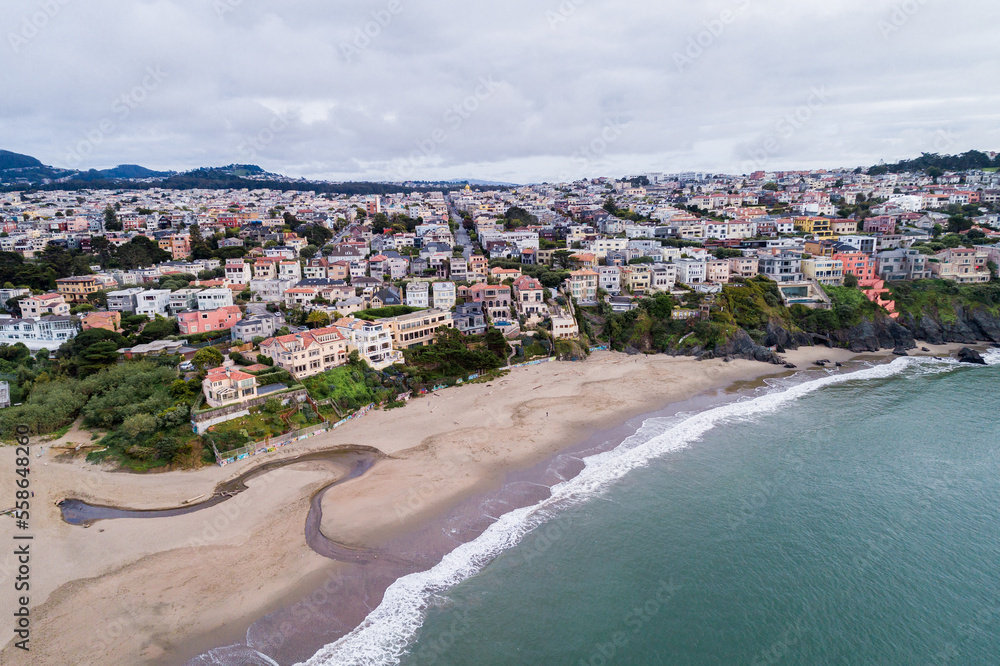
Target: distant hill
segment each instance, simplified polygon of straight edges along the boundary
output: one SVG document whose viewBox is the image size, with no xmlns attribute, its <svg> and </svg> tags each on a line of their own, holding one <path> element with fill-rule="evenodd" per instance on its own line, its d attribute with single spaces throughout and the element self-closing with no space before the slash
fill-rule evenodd
<svg viewBox="0 0 1000 666">
<path fill-rule="evenodd" d="M 205 167 L 183 173 L 154 171 L 138 165 L 120 165 L 112 169 L 68 170 L 47 166 L 35 158 L 7 151 L 0 151 L 0 191 L 42 190 L 46 191 L 63 190 L 67 191 L 104 189 L 119 190 L 136 190 L 156 188 L 181 190 L 194 189 L 268 189 L 282 191 L 311 191 L 321 194 L 377 195 L 405 192 L 460 189 L 461 185 L 404 185 L 376 182 L 355 182 L 337 183 L 290 178 L 268 172 L 256 165 L 232 164 L 221 167 Z M 483 188 L 474 183 L 474 187 Z"/>
<path fill-rule="evenodd" d="M 0 171 L 11 169 L 34 168 L 45 166 L 36 158 L 4 150 L 0 150 Z"/>
<path fill-rule="evenodd" d="M 868 175 L 880 175 L 888 173 L 897 173 L 927 171 L 931 169 L 943 171 L 960 171 L 1000 167 L 1000 153 L 993 158 L 981 151 L 972 150 L 959 155 L 941 155 L 934 153 L 922 153 L 920 157 L 908 160 L 904 160 L 891 164 L 882 164 L 871 167 L 868 171 Z"/>
<path fill-rule="evenodd" d="M 135 179 L 164 178 L 175 174 L 172 172 L 155 171 L 138 165 L 126 164 L 110 169 L 102 170 L 98 172 L 105 178 L 120 179 Z"/>
</svg>

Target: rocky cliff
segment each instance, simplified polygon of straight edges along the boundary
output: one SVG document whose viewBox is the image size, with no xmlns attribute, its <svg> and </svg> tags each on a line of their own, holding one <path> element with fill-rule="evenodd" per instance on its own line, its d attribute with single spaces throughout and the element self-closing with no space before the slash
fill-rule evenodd
<svg viewBox="0 0 1000 666">
<path fill-rule="evenodd" d="M 984 309 L 972 309 L 956 305 L 953 318 L 949 312 L 948 317 L 924 315 L 919 317 L 907 316 L 902 323 L 911 331 L 916 338 L 933 344 L 954 343 L 970 344 L 980 342 L 1000 343 L 1000 317 Z"/>
</svg>

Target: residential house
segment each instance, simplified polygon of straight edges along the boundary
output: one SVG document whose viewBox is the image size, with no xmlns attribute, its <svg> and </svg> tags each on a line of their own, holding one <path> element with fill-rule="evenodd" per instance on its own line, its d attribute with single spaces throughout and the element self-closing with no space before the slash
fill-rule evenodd
<svg viewBox="0 0 1000 666">
<path fill-rule="evenodd" d="M 296 280 L 260 279 L 253 278 L 249 283 L 249 287 L 253 295 L 253 301 L 277 303 L 284 300 L 284 295 L 287 290 L 292 288 L 296 285 Z"/>
<path fill-rule="evenodd" d="M 169 312 L 170 298 L 171 294 L 170 290 L 145 290 L 136 296 L 136 307 L 135 314 L 147 316 L 148 318 L 153 319 L 157 316 L 168 316 Z"/>
<path fill-rule="evenodd" d="M 812 257 L 801 261 L 801 270 L 805 278 L 817 281 L 819 284 L 827 286 L 839 286 L 843 284 L 843 280 L 844 272 L 842 260 L 825 257 Z"/>
<path fill-rule="evenodd" d="M 805 279 L 801 269 L 801 254 L 783 251 L 772 255 L 767 254 L 759 256 L 759 273 L 776 282 L 801 282 Z"/>
<path fill-rule="evenodd" d="M 433 300 L 433 308 L 440 310 L 450 310 L 455 307 L 456 301 L 456 287 L 454 282 L 446 281 L 435 282 L 432 284 Z"/>
<path fill-rule="evenodd" d="M 252 342 L 254 338 L 271 338 L 277 330 L 285 325 L 284 317 L 277 313 L 265 313 L 250 316 L 235 323 L 231 329 L 231 340 L 247 343 Z"/>
<path fill-rule="evenodd" d="M 738 277 L 746 279 L 755 277 L 759 271 L 759 262 L 756 256 L 745 256 L 743 257 L 735 257 L 729 259 L 730 269 L 730 277 Z"/>
<path fill-rule="evenodd" d="M 376 320 L 388 327 L 392 338 L 394 348 L 399 349 L 413 348 L 430 344 L 440 327 L 454 328 L 454 323 L 451 312 L 432 309 L 395 317 Z"/>
<path fill-rule="evenodd" d="M 295 309 L 296 308 L 303 309 L 314 302 L 319 296 L 319 289 L 314 287 L 295 287 L 285 291 L 284 296 L 284 300 L 286 307 Z"/>
<path fill-rule="evenodd" d="M 463 289 L 468 299 L 482 304 L 484 312 L 492 319 L 508 319 L 511 315 L 512 298 L 511 287 L 507 285 L 491 285 L 484 283 L 479 283 Z"/>
<path fill-rule="evenodd" d="M 987 254 L 972 248 L 950 248 L 937 253 L 930 263 L 930 268 L 934 277 L 962 284 L 986 283 L 990 281 L 991 276 L 987 266 Z"/>
<path fill-rule="evenodd" d="M 226 261 L 225 269 L 225 277 L 230 283 L 237 284 L 248 284 L 253 277 L 250 265 L 241 259 L 231 259 Z"/>
<path fill-rule="evenodd" d="M 230 366 L 209 370 L 203 382 L 203 391 L 206 403 L 211 407 L 220 407 L 231 404 L 243 403 L 257 398 L 257 380 L 255 376 Z"/>
<path fill-rule="evenodd" d="M 579 329 L 576 321 L 573 316 L 566 314 L 560 314 L 551 316 L 552 336 L 555 340 L 574 339 L 579 337 Z"/>
<path fill-rule="evenodd" d="M 59 294 L 63 295 L 67 302 L 75 304 L 86 302 L 88 296 L 102 290 L 104 286 L 96 277 L 90 276 L 85 276 L 81 277 L 69 277 L 56 280 L 57 288 Z"/>
<path fill-rule="evenodd" d="M 621 290 L 621 271 L 618 265 L 612 265 L 608 266 L 598 266 L 597 271 L 599 276 L 598 281 L 598 287 L 610 294 L 615 295 L 619 294 Z"/>
<path fill-rule="evenodd" d="M 486 318 L 483 312 L 481 303 L 470 303 L 461 304 L 457 306 L 453 317 L 454 325 L 462 334 L 469 335 L 485 333 L 487 327 Z"/>
<path fill-rule="evenodd" d="M 642 264 L 638 265 L 620 267 L 621 285 L 623 290 L 635 294 L 645 294 L 650 288 L 652 277 L 652 273 L 649 265 Z"/>
<path fill-rule="evenodd" d="M 134 314 L 137 307 L 137 300 L 139 295 L 145 290 L 137 287 L 111 292 L 107 294 L 107 306 L 109 310 Z"/>
<path fill-rule="evenodd" d="M 82 330 L 98 329 L 102 329 L 114 332 L 121 332 L 121 312 L 92 312 L 81 317 Z"/>
<path fill-rule="evenodd" d="M 861 252 L 852 252 L 835 252 L 831 258 L 842 262 L 844 275 L 853 275 L 860 280 L 872 280 L 876 278 L 876 259 L 869 255 Z"/>
<path fill-rule="evenodd" d="M 178 313 L 177 318 L 181 335 L 189 335 L 230 329 L 242 319 L 242 312 L 239 306 L 227 306 L 215 310 L 203 311 L 191 311 Z"/>
<path fill-rule="evenodd" d="M 300 263 L 297 261 L 289 261 L 288 260 L 279 262 L 278 267 L 278 280 L 291 280 L 298 281 L 302 279 L 302 272 Z"/>
<path fill-rule="evenodd" d="M 406 285 L 405 295 L 407 306 L 425 309 L 430 307 L 430 285 L 426 282 L 411 282 Z"/>
<path fill-rule="evenodd" d="M 300 379 L 318 374 L 342 365 L 346 364 L 348 341 L 337 327 L 327 327 L 266 340 L 259 345 L 261 354 L 273 360 L 275 364 Z"/>
<path fill-rule="evenodd" d="M 584 269 L 570 272 L 570 276 L 565 283 L 565 287 L 568 294 L 580 305 L 589 306 L 597 304 L 597 294 L 599 274 L 595 271 L 590 269 Z"/>
<path fill-rule="evenodd" d="M 207 289 L 197 294 L 197 305 L 199 310 L 213 310 L 233 305 L 233 297 L 232 290 L 227 288 L 220 288 L 216 289 Z"/>
<path fill-rule="evenodd" d="M 674 261 L 677 267 L 677 281 L 685 285 L 699 284 L 707 281 L 707 268 L 706 261 L 702 259 L 686 258 L 681 258 Z"/>
<path fill-rule="evenodd" d="M 198 309 L 198 295 L 202 290 L 194 288 L 186 288 L 172 292 L 169 298 L 168 311 L 171 316 L 175 316 L 180 312 L 191 310 Z"/>
<path fill-rule="evenodd" d="M 710 283 L 719 284 L 727 284 L 730 280 L 731 275 L 730 268 L 730 263 L 728 259 L 710 259 L 706 261 L 706 281 Z"/>
<path fill-rule="evenodd" d="M 374 309 L 402 305 L 402 300 L 397 290 L 392 287 L 376 290 L 371 299 L 371 307 Z"/>
<path fill-rule="evenodd" d="M 23 318 L 39 318 L 46 315 L 69 316 L 70 312 L 70 305 L 66 303 L 64 296 L 61 294 L 43 294 L 43 295 L 26 298 L 19 301 L 19 305 L 21 312 Z"/>
<path fill-rule="evenodd" d="M 914 249 L 901 248 L 882 252 L 876 254 L 876 269 L 879 277 L 888 282 L 902 280 L 917 280 L 930 278 L 931 272 L 927 256 Z"/>
<path fill-rule="evenodd" d="M 20 343 L 25 345 L 30 351 L 35 352 L 45 349 L 52 351 L 56 350 L 64 343 L 78 334 L 78 326 L 74 318 L 67 316 L 51 316 L 39 319 L 19 318 L 14 318 L 7 315 L 0 315 L 0 344 L 13 345 Z"/>
<path fill-rule="evenodd" d="M 350 342 L 349 352 L 352 346 L 366 362 L 376 369 L 381 370 L 389 366 L 403 361 L 403 355 L 401 351 L 393 349 L 391 333 L 383 323 L 355 319 L 351 316 L 339 320 L 333 324 Z"/>
<path fill-rule="evenodd" d="M 522 316 L 527 317 L 542 316 L 548 312 L 544 296 L 545 287 L 536 279 L 529 276 L 521 276 L 513 282 L 513 291 L 518 313 Z"/>
<path fill-rule="evenodd" d="M 648 267 L 649 283 L 647 288 L 650 293 L 669 292 L 674 289 L 677 281 L 677 267 L 673 264 L 664 264 L 654 264 Z"/>
</svg>

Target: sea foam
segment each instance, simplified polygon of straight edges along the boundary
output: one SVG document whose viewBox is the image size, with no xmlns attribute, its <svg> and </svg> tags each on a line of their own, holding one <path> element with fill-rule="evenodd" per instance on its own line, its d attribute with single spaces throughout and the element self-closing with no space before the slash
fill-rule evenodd
<svg viewBox="0 0 1000 666">
<path fill-rule="evenodd" d="M 948 372 L 961 366 L 951 359 L 940 360 L 923 357 L 906 357 L 855 372 L 839 373 L 771 390 L 757 397 L 745 399 L 693 414 L 675 417 L 664 431 L 661 418 L 658 423 L 647 422 L 615 449 L 584 458 L 585 467 L 577 476 L 554 486 L 550 497 L 534 505 L 514 510 L 503 515 L 477 538 L 456 548 L 431 569 L 400 578 L 388 588 L 380 605 L 370 613 L 362 624 L 345 636 L 320 649 L 304 666 L 327 666 L 338 665 L 379 666 L 399 663 L 422 624 L 429 601 L 436 595 L 474 575 L 506 549 L 516 546 L 525 535 L 563 509 L 592 497 L 633 470 L 667 453 L 687 447 L 720 423 L 756 419 L 823 388 L 845 383 L 890 378 L 910 370 L 919 374 Z M 1000 365 L 1000 350 L 991 350 L 983 356 L 989 365 Z"/>
</svg>

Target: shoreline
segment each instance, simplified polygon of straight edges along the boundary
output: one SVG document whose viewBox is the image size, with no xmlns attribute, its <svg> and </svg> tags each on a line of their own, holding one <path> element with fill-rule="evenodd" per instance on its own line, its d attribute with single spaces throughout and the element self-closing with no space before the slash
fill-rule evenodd
<svg viewBox="0 0 1000 666">
<path fill-rule="evenodd" d="M 635 357 L 600 351 L 585 362 L 547 364 L 519 369 L 491 383 L 461 386 L 419 399 L 402 409 L 371 413 L 368 418 L 284 450 L 222 468 L 135 477 L 103 471 L 85 464 L 56 462 L 48 450 L 37 460 L 38 445 L 32 446 L 35 497 L 32 527 L 39 548 L 33 581 L 33 659 L 74 662 L 84 653 L 102 661 L 176 663 L 213 647 L 231 644 L 264 616 L 302 603 L 303 593 L 340 572 L 367 593 L 374 591 L 362 567 L 333 563 L 311 551 L 304 541 L 304 524 L 311 498 L 331 481 L 329 474 L 303 461 L 254 478 L 237 498 L 197 514 L 151 520 L 102 521 L 89 531 L 63 524 L 53 501 L 70 496 L 101 504 L 146 508 L 176 505 L 258 465 L 344 445 L 373 446 L 388 456 L 364 476 L 331 488 L 322 499 L 322 533 L 330 540 L 360 548 L 377 548 L 414 538 L 413 551 L 420 550 L 421 530 L 471 499 L 497 491 L 509 476 L 546 463 L 600 431 L 624 428 L 628 421 L 713 392 L 809 369 L 817 358 L 843 363 L 859 357 L 885 359 L 891 352 L 873 355 L 809 346 L 784 355 L 798 370 L 739 360 L 729 363 L 657 356 Z M 963 345 L 931 347 L 930 355 L 946 356 Z M 433 566 L 418 556 L 394 567 Z M 12 483 L 11 465 L 3 465 L 0 482 Z M 378 576 L 377 588 L 393 576 L 388 565 Z M 10 598 L 0 598 L 0 612 L 6 612 Z M 15 659 L 8 644 L 2 657 Z M 11 565 L 6 555 L 0 569 Z"/>
</svg>

